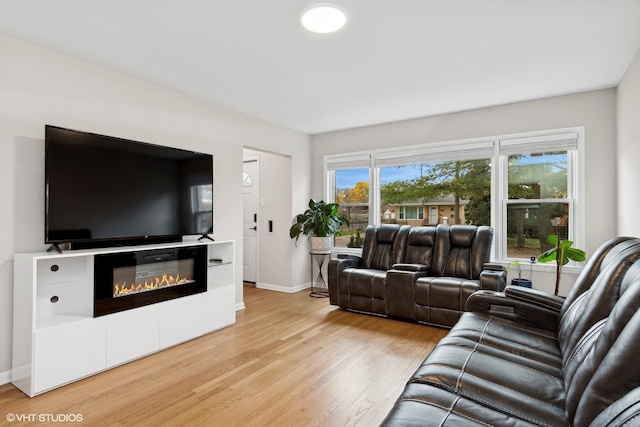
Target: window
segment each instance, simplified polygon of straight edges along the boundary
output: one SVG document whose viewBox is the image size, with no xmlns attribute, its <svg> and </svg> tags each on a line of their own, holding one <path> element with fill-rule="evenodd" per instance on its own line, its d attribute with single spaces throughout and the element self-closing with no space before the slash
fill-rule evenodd
<svg viewBox="0 0 640 427">
<path fill-rule="evenodd" d="M 400 219 L 413 220 L 420 220 L 424 219 L 424 206 L 400 206 L 399 211 L 400 215 L 399 216 Z"/>
<path fill-rule="evenodd" d="M 429 144 L 375 151 L 364 154 L 325 156 L 325 165 L 328 200 L 340 203 L 343 214 L 353 222 L 335 242 L 335 247 L 361 247 L 363 230 L 369 224 L 393 223 L 414 225 L 459 224 L 492 225 L 494 229 L 494 259 L 525 258 L 539 255 L 544 249 L 547 236 L 553 234 L 576 241 L 576 246 L 580 245 L 583 213 L 578 202 L 579 147 L 583 144 L 583 127 L 470 140 Z"/>
<path fill-rule="evenodd" d="M 574 240 L 578 233 L 575 227 L 576 185 L 575 172 L 577 165 L 578 133 L 563 133 L 536 137 L 507 139 L 500 141 L 500 161 L 504 183 L 501 195 L 501 214 L 504 226 L 500 258 L 528 258 L 538 255 L 550 247 L 547 241 L 547 235 L 556 234 L 561 238 Z"/>
<path fill-rule="evenodd" d="M 346 158 L 339 162 L 330 162 L 326 164 L 330 193 L 327 201 L 340 203 L 340 214 L 349 219 L 349 224 L 341 227 L 341 235 L 334 238 L 334 247 L 347 248 L 361 248 L 364 236 L 364 230 L 368 224 L 372 223 L 370 216 L 370 174 L 370 157 L 366 155 Z"/>
</svg>

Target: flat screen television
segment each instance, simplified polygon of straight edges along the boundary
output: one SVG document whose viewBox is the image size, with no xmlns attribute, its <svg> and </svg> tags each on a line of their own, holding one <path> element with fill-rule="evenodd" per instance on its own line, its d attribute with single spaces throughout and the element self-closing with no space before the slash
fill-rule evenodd
<svg viewBox="0 0 640 427">
<path fill-rule="evenodd" d="M 70 243 L 71 249 L 181 241 L 184 235 L 206 235 L 213 232 L 213 155 L 46 125 L 45 130 L 45 242 L 58 250 L 61 243 Z"/>
</svg>

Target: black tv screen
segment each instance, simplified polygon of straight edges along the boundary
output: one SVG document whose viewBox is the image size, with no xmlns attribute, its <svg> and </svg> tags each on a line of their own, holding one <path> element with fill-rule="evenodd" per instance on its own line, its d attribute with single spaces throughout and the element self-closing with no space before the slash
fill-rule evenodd
<svg viewBox="0 0 640 427">
<path fill-rule="evenodd" d="M 59 244 L 69 242 L 76 247 L 91 247 L 176 241 L 187 235 L 204 235 L 213 232 L 213 159 L 212 155 L 46 125 L 45 136 L 45 243 Z"/>
</svg>

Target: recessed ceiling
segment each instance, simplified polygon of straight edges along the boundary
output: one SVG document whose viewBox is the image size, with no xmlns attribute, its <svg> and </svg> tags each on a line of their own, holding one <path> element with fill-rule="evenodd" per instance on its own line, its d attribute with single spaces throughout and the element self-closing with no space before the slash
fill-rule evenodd
<svg viewBox="0 0 640 427">
<path fill-rule="evenodd" d="M 348 25 L 334 34 L 313 34 L 300 25 L 301 14 L 317 2 L 291 0 L 0 0 L 0 32 L 20 38 L 184 93 L 282 126 L 312 134 L 616 86 L 640 47 L 640 0 L 503 0 L 336 0 L 332 2 L 348 15 Z"/>
</svg>

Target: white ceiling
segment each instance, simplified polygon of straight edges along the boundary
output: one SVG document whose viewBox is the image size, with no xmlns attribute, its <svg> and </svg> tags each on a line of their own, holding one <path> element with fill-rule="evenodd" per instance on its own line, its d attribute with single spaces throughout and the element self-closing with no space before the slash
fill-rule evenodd
<svg viewBox="0 0 640 427">
<path fill-rule="evenodd" d="M 311 134 L 616 86 L 640 46 L 640 0 L 329 0 L 347 12 L 349 20 L 344 30 L 327 36 L 310 33 L 300 27 L 299 17 L 315 0 L 0 0 L 0 32 L 11 35 L 283 126 Z"/>
</svg>

